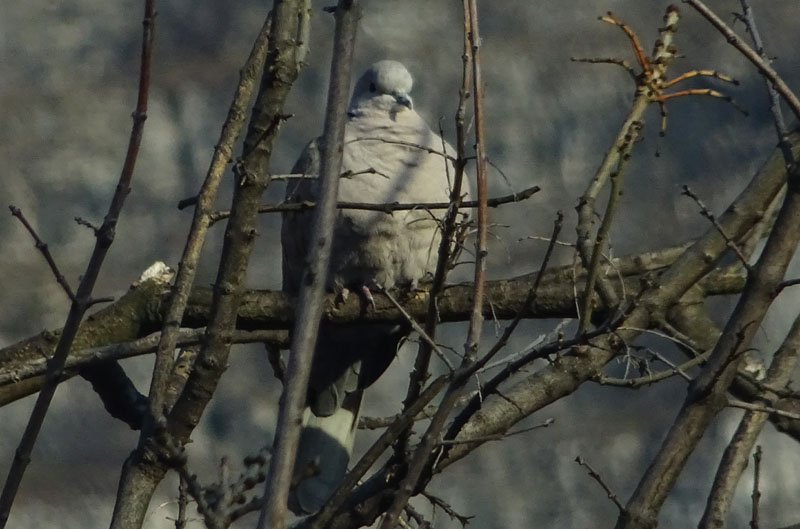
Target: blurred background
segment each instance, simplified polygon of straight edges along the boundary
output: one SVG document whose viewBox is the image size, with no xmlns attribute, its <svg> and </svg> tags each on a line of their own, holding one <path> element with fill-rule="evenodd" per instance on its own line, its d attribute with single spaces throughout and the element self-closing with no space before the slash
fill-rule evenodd
<svg viewBox="0 0 800 529">
<path fill-rule="evenodd" d="M 503 171 L 490 174 L 494 196 L 538 184 L 543 190 L 526 202 L 492 211 L 491 278 L 507 277 L 537 270 L 546 244 L 529 237 L 548 236 L 558 209 L 568 218 L 560 238 L 574 242 L 575 206 L 627 112 L 635 87 L 620 67 L 571 63 L 570 56 L 620 57 L 635 62 L 628 40 L 619 29 L 596 19 L 610 9 L 634 28 L 649 52 L 668 2 L 627 0 L 484 1 L 480 11 L 489 157 Z M 4 2 L 0 9 L 0 161 L 0 203 L 18 205 L 49 245 L 65 276 L 76 285 L 95 242 L 91 233 L 71 220 L 76 216 L 100 224 L 121 168 L 135 104 L 141 35 L 142 3 L 133 1 L 45 0 L 41 2 Z M 192 214 L 175 208 L 180 199 L 197 194 L 242 67 L 270 3 L 175 0 L 158 4 L 150 107 L 133 186 L 95 294 L 120 297 L 147 266 L 158 259 L 176 267 Z M 685 397 L 685 382 L 673 380 L 635 391 L 585 384 L 578 392 L 529 418 L 525 425 L 555 418 L 555 425 L 484 446 L 434 480 L 431 489 L 461 514 L 474 516 L 471 528 L 613 526 L 617 508 L 573 460 L 582 455 L 624 502 L 633 490 Z M 742 81 L 738 87 L 703 78 L 688 82 L 686 87 L 714 87 L 732 96 L 751 113 L 747 118 L 719 98 L 691 97 L 670 102 L 667 137 L 658 139 L 658 109 L 648 112 L 644 140 L 635 147 L 623 205 L 610 240 L 613 255 L 656 249 L 700 235 L 709 227 L 694 203 L 679 193 L 686 183 L 718 214 L 741 191 L 776 143 L 763 81 L 743 58 L 686 5 L 675 43 L 684 57 L 671 67 L 672 75 L 696 68 L 716 69 Z M 86 381 L 75 378 L 59 388 L 7 527 L 99 528 L 108 526 L 122 463 L 139 436 L 107 415 Z M 452 143 L 461 70 L 461 2 L 421 0 L 366 0 L 354 67 L 358 73 L 379 58 L 402 60 L 415 77 L 414 105 L 435 129 L 439 122 Z M 227 456 L 235 473 L 243 456 L 270 442 L 280 390 L 259 347 L 236 347 L 218 391 L 193 437 L 189 463 L 205 482 L 216 478 L 219 459 Z M 63 323 L 69 304 L 21 225 L 9 215 L 0 216 L 1 347 Z M 311 53 L 285 109 L 294 114 L 281 131 L 271 166 L 273 173 L 287 173 L 306 141 L 321 133 L 334 19 L 321 10 L 333 1 L 314 2 Z M 800 449 L 767 425 L 763 434 L 761 527 L 772 528 L 800 522 Z M 699 519 L 720 454 L 742 412 L 730 408 L 709 430 L 662 512 L 662 527 L 691 526 Z M 800 92 L 800 3 L 796 0 L 751 0 L 768 51 L 787 83 Z M 279 217 L 264 216 L 247 286 L 264 289 L 280 288 Z M 407 346 L 388 373 L 368 392 L 366 415 L 396 413 L 415 349 Z M 35 399 L 31 397 L 0 409 L 0 472 L 5 475 Z M 767 358 L 779 343 L 800 308 L 797 291 L 786 291 L 774 305 L 756 343 Z M 173 527 L 177 486 L 172 476 L 161 485 L 146 522 L 148 529 Z M 197 284 L 213 282 L 223 225 L 212 228 Z M 730 527 L 742 527 L 748 522 L 751 473 L 740 482 Z M 525 322 L 509 349 L 515 351 L 558 322 Z M 147 390 L 152 359 L 140 358 L 124 363 L 142 392 Z M 735 0 L 708 2 L 730 24 L 741 5 Z M 463 326 L 451 325 L 441 339 L 460 349 L 464 341 Z M 435 527 L 459 527 L 442 512 L 435 513 Z M 276 202 L 283 194 L 283 184 L 275 183 L 265 199 Z M 502 326 L 489 322 L 484 334 L 487 345 Z M 561 248 L 553 264 L 568 264 L 573 253 Z M 228 207 L 230 185 L 225 185 L 218 205 Z M 731 303 L 715 303 L 720 320 Z M 364 432 L 358 445 L 365 447 L 375 432 Z"/>
</svg>

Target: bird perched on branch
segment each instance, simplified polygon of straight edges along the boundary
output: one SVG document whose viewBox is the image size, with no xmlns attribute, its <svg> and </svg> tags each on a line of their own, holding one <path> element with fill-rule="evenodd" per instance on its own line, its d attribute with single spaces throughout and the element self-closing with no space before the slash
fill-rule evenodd
<svg viewBox="0 0 800 529">
<path fill-rule="evenodd" d="M 338 200 L 365 203 L 423 203 L 448 201 L 451 187 L 453 149 L 414 111 L 411 97 L 412 77 L 400 62 L 385 60 L 374 63 L 357 81 L 348 110 Z M 294 475 L 307 475 L 290 494 L 290 509 L 299 514 L 316 512 L 327 500 L 345 475 L 353 445 L 363 390 L 372 384 L 391 363 L 403 338 L 411 331 L 408 324 L 358 323 L 342 326 L 322 322 L 314 355 L 302 430 Z M 331 291 L 369 293 L 370 288 L 412 287 L 435 268 L 440 238 L 440 221 L 444 214 L 419 208 L 391 213 L 353 209 L 338 209 L 327 286 Z M 288 212 L 283 215 L 282 234 L 283 258 L 283 290 L 295 294 L 299 291 L 312 225 L 312 212 Z M 308 144 L 291 172 L 304 175 L 287 185 L 287 201 L 316 200 L 319 192 L 320 138 Z"/>
</svg>

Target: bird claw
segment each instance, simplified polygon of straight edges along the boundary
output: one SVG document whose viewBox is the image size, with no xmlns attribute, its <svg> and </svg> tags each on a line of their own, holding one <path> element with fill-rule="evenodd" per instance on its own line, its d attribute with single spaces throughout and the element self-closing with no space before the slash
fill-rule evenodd
<svg viewBox="0 0 800 529">
<path fill-rule="evenodd" d="M 368 307 L 372 306 L 373 310 L 376 306 L 375 301 L 370 289 L 367 285 L 362 285 L 361 289 L 364 297 L 367 301 Z"/>
<path fill-rule="evenodd" d="M 349 289 L 345 287 L 344 287 L 340 290 L 339 294 L 339 298 L 342 302 L 346 302 L 349 297 L 350 293 Z"/>
</svg>

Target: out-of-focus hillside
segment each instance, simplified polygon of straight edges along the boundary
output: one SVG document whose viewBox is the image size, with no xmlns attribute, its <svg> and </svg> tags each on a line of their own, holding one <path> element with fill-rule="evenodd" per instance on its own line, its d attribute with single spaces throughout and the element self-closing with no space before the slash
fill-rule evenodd
<svg viewBox="0 0 800 529">
<path fill-rule="evenodd" d="M 18 205 L 48 243 L 65 276 L 75 285 L 94 243 L 91 232 L 71 221 L 77 216 L 100 224 L 121 167 L 134 106 L 141 31 L 141 4 L 133 1 L 49 0 L 42 2 L 6 2 L 0 8 L 0 205 Z M 539 2 L 509 0 L 482 3 L 481 16 L 489 157 L 508 179 L 492 172 L 493 194 L 540 184 L 542 191 L 525 203 L 492 211 L 491 277 L 503 277 L 536 270 L 546 244 L 521 237 L 549 235 L 556 210 L 568 214 L 562 239 L 574 240 L 574 206 L 626 113 L 634 86 L 619 67 L 570 63 L 570 56 L 619 56 L 634 62 L 628 41 L 619 29 L 596 20 L 609 9 L 633 26 L 650 50 L 667 3 L 627 0 Z M 96 294 L 118 296 L 156 259 L 177 265 L 192 213 L 175 209 L 178 200 L 197 193 L 242 66 L 265 15 L 265 2 L 173 2 L 158 2 L 151 102 L 134 183 Z M 636 392 L 589 385 L 530 419 L 530 424 L 554 416 L 554 426 L 486 446 L 434 480 L 435 490 L 459 512 L 475 516 L 471 527 L 592 527 L 613 525 L 617 509 L 572 460 L 582 454 L 622 499 L 628 498 L 683 399 L 685 383 L 675 380 Z M 724 101 L 705 97 L 681 98 L 670 103 L 668 135 L 658 139 L 658 110 L 648 112 L 645 139 L 634 151 L 623 208 L 612 235 L 613 254 L 654 249 L 700 234 L 708 227 L 694 203 L 681 195 L 680 186 L 687 183 L 717 213 L 737 195 L 776 142 L 762 79 L 747 62 L 688 7 L 684 7 L 676 43 L 684 57 L 673 65 L 673 74 L 696 68 L 716 69 L 742 81 L 739 87 L 695 79 L 686 86 L 712 86 L 731 95 L 751 112 L 745 117 Z M 108 525 L 122 463 L 139 436 L 107 415 L 86 381 L 74 379 L 59 387 L 8 527 L 100 528 Z M 358 72 L 378 58 L 402 60 L 415 76 L 414 105 L 433 126 L 439 120 L 451 141 L 461 67 L 461 2 L 421 0 L 373 0 L 365 5 L 355 66 Z M 280 391 L 259 348 L 243 348 L 231 356 L 231 366 L 191 445 L 192 462 L 203 478 L 215 477 L 215 463 L 224 455 L 234 461 L 268 443 Z M 0 216 L 1 346 L 63 324 L 69 304 L 24 230 L 10 215 Z M 311 54 L 287 106 L 294 116 L 281 131 L 272 171 L 287 172 L 305 142 L 320 133 L 327 83 L 333 20 L 321 8 L 332 2 L 314 2 Z M 800 521 L 800 449 L 767 426 L 763 438 L 761 527 L 778 527 Z M 662 527 L 690 526 L 699 519 L 719 455 L 741 412 L 728 409 L 704 440 L 662 514 Z M 768 50 L 787 83 L 800 93 L 800 3 L 796 0 L 751 0 Z M 279 218 L 264 218 L 248 281 L 253 288 L 280 288 Z M 366 415 L 395 413 L 412 361 L 410 348 L 371 391 Z M 34 400 L 29 398 L 0 409 L 0 471 L 4 477 Z M 757 343 L 767 354 L 779 343 L 800 308 L 800 296 L 790 292 L 774 306 Z M 160 488 L 147 528 L 173 527 L 175 483 L 170 479 Z M 212 282 L 223 227 L 218 225 L 209 240 L 198 283 Z M 746 524 L 750 478 L 742 480 L 731 527 Z M 126 362 L 141 391 L 147 390 L 150 358 Z M 526 324 L 512 345 L 521 346 L 553 324 Z M 708 3 L 731 22 L 739 1 L 715 0 Z M 456 325 L 445 334 L 457 348 L 464 341 Z M 436 527 L 459 527 L 440 512 Z M 278 182 L 267 193 L 275 201 L 284 191 Z M 562 248 L 555 259 L 568 263 L 572 253 Z M 495 329 L 487 324 L 487 341 Z"/>
</svg>

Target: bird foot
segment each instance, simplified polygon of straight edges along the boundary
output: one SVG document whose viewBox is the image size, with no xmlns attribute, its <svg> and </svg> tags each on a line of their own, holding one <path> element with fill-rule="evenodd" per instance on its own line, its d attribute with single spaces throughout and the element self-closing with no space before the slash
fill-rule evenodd
<svg viewBox="0 0 800 529">
<path fill-rule="evenodd" d="M 361 290 L 363 295 L 367 302 L 367 306 L 370 307 L 370 306 L 374 309 L 376 305 L 375 301 L 370 289 L 367 285 L 362 285 Z"/>
<path fill-rule="evenodd" d="M 338 297 L 342 302 L 346 302 L 349 297 L 350 293 L 349 289 L 345 287 L 344 287 L 338 292 Z"/>
</svg>

